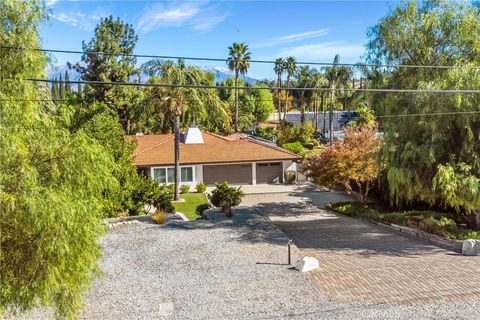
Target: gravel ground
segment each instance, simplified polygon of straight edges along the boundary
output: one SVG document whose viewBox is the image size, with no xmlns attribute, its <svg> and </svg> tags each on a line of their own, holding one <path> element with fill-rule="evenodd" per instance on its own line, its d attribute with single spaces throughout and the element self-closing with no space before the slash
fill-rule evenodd
<svg viewBox="0 0 480 320">
<path fill-rule="evenodd" d="M 211 221 L 201 220 L 190 222 L 173 221 L 163 226 L 156 225 L 143 221 L 114 227 L 103 240 L 104 256 L 102 263 L 103 277 L 95 281 L 85 300 L 85 307 L 81 315 L 81 319 L 411 319 L 480 319 L 480 300 L 451 304 L 375 305 L 328 298 L 315 288 L 305 275 L 297 271 L 289 270 L 285 264 L 287 239 L 283 233 L 252 209 L 238 209 L 234 220 L 224 220 L 219 213 L 211 213 Z M 41 319 L 52 318 L 48 311 L 36 310 L 17 319 Z M 298 258 L 299 252 L 294 247 L 294 258 Z"/>
</svg>

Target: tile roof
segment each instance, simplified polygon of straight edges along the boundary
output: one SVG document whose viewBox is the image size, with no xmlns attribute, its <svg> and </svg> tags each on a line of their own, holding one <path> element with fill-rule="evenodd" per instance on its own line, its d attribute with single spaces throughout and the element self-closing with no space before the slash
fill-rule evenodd
<svg viewBox="0 0 480 320">
<path fill-rule="evenodd" d="M 218 163 L 241 162 L 283 160 L 300 160 L 299 156 L 284 149 L 247 138 L 240 137 L 230 138 L 207 132 L 203 132 L 204 144 L 188 144 L 180 143 L 180 164 Z M 138 166 L 167 165 L 174 165 L 174 136 L 171 134 L 162 134 L 160 135 L 126 136 L 128 140 L 137 140 L 137 145 L 134 155 L 134 163 Z"/>
</svg>

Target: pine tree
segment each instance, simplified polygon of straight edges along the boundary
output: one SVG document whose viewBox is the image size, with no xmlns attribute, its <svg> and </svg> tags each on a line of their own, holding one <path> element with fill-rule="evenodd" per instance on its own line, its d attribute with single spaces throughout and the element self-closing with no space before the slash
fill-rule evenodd
<svg viewBox="0 0 480 320">
<path fill-rule="evenodd" d="M 68 95 L 72 93 L 70 82 L 69 75 L 67 71 L 65 71 L 65 83 L 64 88 L 65 86 L 65 91 L 66 95 Z"/>
<path fill-rule="evenodd" d="M 62 79 L 62 75 L 60 73 L 59 77 L 58 86 L 58 92 L 59 98 L 63 100 L 66 96 L 65 87 L 64 83 Z"/>
</svg>

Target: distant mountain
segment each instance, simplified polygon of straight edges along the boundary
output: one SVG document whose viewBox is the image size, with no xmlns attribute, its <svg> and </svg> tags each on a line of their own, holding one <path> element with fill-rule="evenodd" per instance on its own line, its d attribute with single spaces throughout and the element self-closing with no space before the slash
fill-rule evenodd
<svg viewBox="0 0 480 320">
<path fill-rule="evenodd" d="M 216 82 L 220 82 L 224 81 L 229 78 L 234 78 L 234 73 L 226 68 L 222 67 L 215 67 L 208 66 L 204 67 L 201 67 L 201 69 L 207 72 L 212 73 L 216 76 L 215 77 Z M 241 74 L 239 78 L 243 79 L 246 83 L 250 84 L 254 84 L 258 82 L 260 80 L 246 76 L 242 75 Z"/>
<path fill-rule="evenodd" d="M 52 80 L 54 78 L 58 79 L 60 74 L 62 75 L 62 79 L 64 79 L 65 71 L 67 71 L 69 75 L 70 80 L 80 80 L 80 75 L 77 71 L 69 69 L 65 64 L 61 66 L 57 66 L 49 70 L 48 71 L 48 79 Z M 200 67 L 203 71 L 211 73 L 215 75 L 215 81 L 220 82 L 224 81 L 229 78 L 234 78 L 234 73 L 227 69 L 228 68 L 220 67 L 204 66 L 206 67 Z M 246 76 L 242 75 L 239 77 L 249 84 L 255 84 L 260 80 Z M 145 81 L 148 79 L 148 76 L 142 76 L 140 80 Z"/>
</svg>

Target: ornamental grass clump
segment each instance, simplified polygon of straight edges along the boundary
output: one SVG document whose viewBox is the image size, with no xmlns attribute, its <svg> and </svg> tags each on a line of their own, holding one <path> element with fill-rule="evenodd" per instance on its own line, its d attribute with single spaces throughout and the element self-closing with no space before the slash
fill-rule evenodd
<svg viewBox="0 0 480 320">
<path fill-rule="evenodd" d="M 230 187 L 226 181 L 222 183 L 216 183 L 215 188 L 212 192 L 208 197 L 211 202 L 215 207 L 219 207 L 224 214 L 228 217 L 233 217 L 233 208 L 231 207 L 238 206 L 241 202 L 241 201 L 245 194 L 241 189 L 241 187 Z"/>
<path fill-rule="evenodd" d="M 166 213 L 162 210 L 157 210 L 151 217 L 154 222 L 158 224 L 162 224 L 166 223 L 167 219 L 167 213 Z"/>
</svg>

